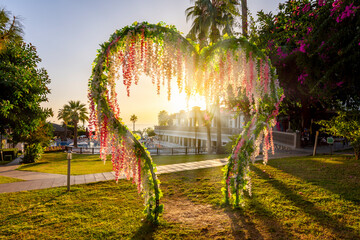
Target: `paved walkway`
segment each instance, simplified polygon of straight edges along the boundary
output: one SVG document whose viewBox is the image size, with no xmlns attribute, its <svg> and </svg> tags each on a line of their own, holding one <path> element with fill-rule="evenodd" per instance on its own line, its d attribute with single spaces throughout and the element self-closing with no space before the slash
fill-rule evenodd
<svg viewBox="0 0 360 240">
<path fill-rule="evenodd" d="M 20 166 L 21 156 L 5 166 L 0 166 L 0 176 L 10 177 L 20 179 L 26 181 L 12 183 L 0 184 L 0 193 L 15 192 L 49 188 L 65 186 L 67 185 L 67 175 L 54 174 L 14 170 Z M 161 174 L 198 169 L 208 168 L 222 166 L 227 163 L 227 159 L 215 159 L 213 160 L 207 160 L 196 162 L 192 162 L 176 164 L 157 166 L 157 174 Z M 101 173 L 82 175 L 72 175 L 70 181 L 71 185 L 92 183 L 102 181 L 115 180 L 115 172 L 105 172 Z M 269 159 L 283 158 L 290 157 L 312 155 L 312 149 L 303 149 L 300 151 L 291 150 L 283 151 L 277 151 L 275 155 L 269 154 Z M 319 148 L 318 153 L 329 153 L 329 148 Z M 256 161 L 262 161 L 262 156 L 257 156 Z"/>
</svg>

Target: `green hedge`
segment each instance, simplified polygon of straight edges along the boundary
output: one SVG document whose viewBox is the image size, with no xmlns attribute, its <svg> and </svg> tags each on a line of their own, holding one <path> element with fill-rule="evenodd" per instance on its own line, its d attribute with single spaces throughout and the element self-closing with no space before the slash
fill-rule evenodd
<svg viewBox="0 0 360 240">
<path fill-rule="evenodd" d="M 0 151 L 3 151 L 4 160 L 5 158 L 5 156 L 11 156 L 12 160 L 13 159 L 17 158 L 18 150 L 17 148 L 11 148 L 7 149 L 0 149 Z"/>
</svg>

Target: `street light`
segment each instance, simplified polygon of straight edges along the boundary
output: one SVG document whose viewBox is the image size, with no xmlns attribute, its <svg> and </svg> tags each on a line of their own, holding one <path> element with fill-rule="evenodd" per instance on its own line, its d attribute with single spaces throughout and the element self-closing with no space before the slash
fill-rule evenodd
<svg viewBox="0 0 360 240">
<path fill-rule="evenodd" d="M 69 193 L 70 189 L 70 161 L 72 158 L 72 153 L 71 148 L 68 148 L 67 157 L 68 162 L 67 175 L 67 190 Z"/>
</svg>

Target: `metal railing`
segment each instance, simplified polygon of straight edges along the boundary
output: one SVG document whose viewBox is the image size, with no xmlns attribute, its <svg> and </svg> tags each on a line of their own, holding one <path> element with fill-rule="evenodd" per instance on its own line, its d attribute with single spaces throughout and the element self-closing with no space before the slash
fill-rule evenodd
<svg viewBox="0 0 360 240">
<path fill-rule="evenodd" d="M 154 130 L 157 131 L 176 131 L 195 132 L 207 132 L 207 128 L 203 126 L 194 127 L 182 126 L 155 126 Z M 233 135 L 237 134 L 237 135 L 241 133 L 242 129 L 237 128 L 233 128 L 223 127 L 221 128 L 222 134 Z M 217 128 L 215 127 L 211 127 L 210 130 L 210 132 L 216 133 L 217 132 Z"/>
<path fill-rule="evenodd" d="M 207 154 L 207 148 L 205 147 L 162 147 L 158 148 L 150 148 L 146 149 L 152 154 L 150 155 L 186 155 L 203 154 Z"/>
<path fill-rule="evenodd" d="M 147 149 L 151 154 L 152 155 L 186 155 L 203 154 L 207 154 L 207 148 L 205 147 L 158 147 L 154 148 L 147 148 Z M 73 152 L 81 154 L 100 154 L 100 148 L 80 147 L 76 148 L 72 147 L 68 147 L 64 150 L 66 151 L 70 150 Z"/>
</svg>

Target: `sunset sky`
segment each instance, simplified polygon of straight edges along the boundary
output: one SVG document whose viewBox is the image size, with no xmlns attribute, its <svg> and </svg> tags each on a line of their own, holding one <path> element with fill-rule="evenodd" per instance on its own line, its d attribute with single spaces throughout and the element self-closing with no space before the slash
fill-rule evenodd
<svg viewBox="0 0 360 240">
<path fill-rule="evenodd" d="M 91 73 L 92 64 L 100 44 L 106 41 L 115 30 L 131 24 L 136 21 L 141 22 L 157 23 L 161 21 L 176 26 L 178 30 L 186 35 L 191 26 L 191 22 L 186 22 L 185 9 L 194 4 L 189 0 L 74 0 L 1 0 L 0 5 L 14 15 L 19 17 L 23 25 L 25 41 L 33 44 L 37 48 L 38 54 L 42 60 L 41 66 L 47 70 L 51 80 L 50 88 L 52 93 L 48 96 L 49 101 L 42 106 L 47 107 L 52 107 L 55 116 L 48 121 L 60 123 L 56 118 L 58 110 L 70 100 L 79 100 L 87 105 L 87 83 Z M 162 110 L 166 110 L 170 113 L 177 112 L 181 109 L 186 109 L 186 102 L 184 97 L 178 94 L 175 87 L 172 93 L 173 97 L 171 101 L 167 101 L 166 89 L 158 96 L 156 92 L 156 87 L 152 85 L 150 80 L 146 78 L 141 79 L 139 85 L 132 88 L 130 97 L 126 97 L 125 88 L 119 86 L 119 102 L 123 121 L 128 124 L 130 115 L 134 114 L 138 116 L 138 128 L 157 124 L 157 114 Z M 248 7 L 254 17 L 259 10 L 276 12 L 279 1 L 269 0 L 248 0 Z M 190 102 L 189 107 L 195 103 Z"/>
</svg>

